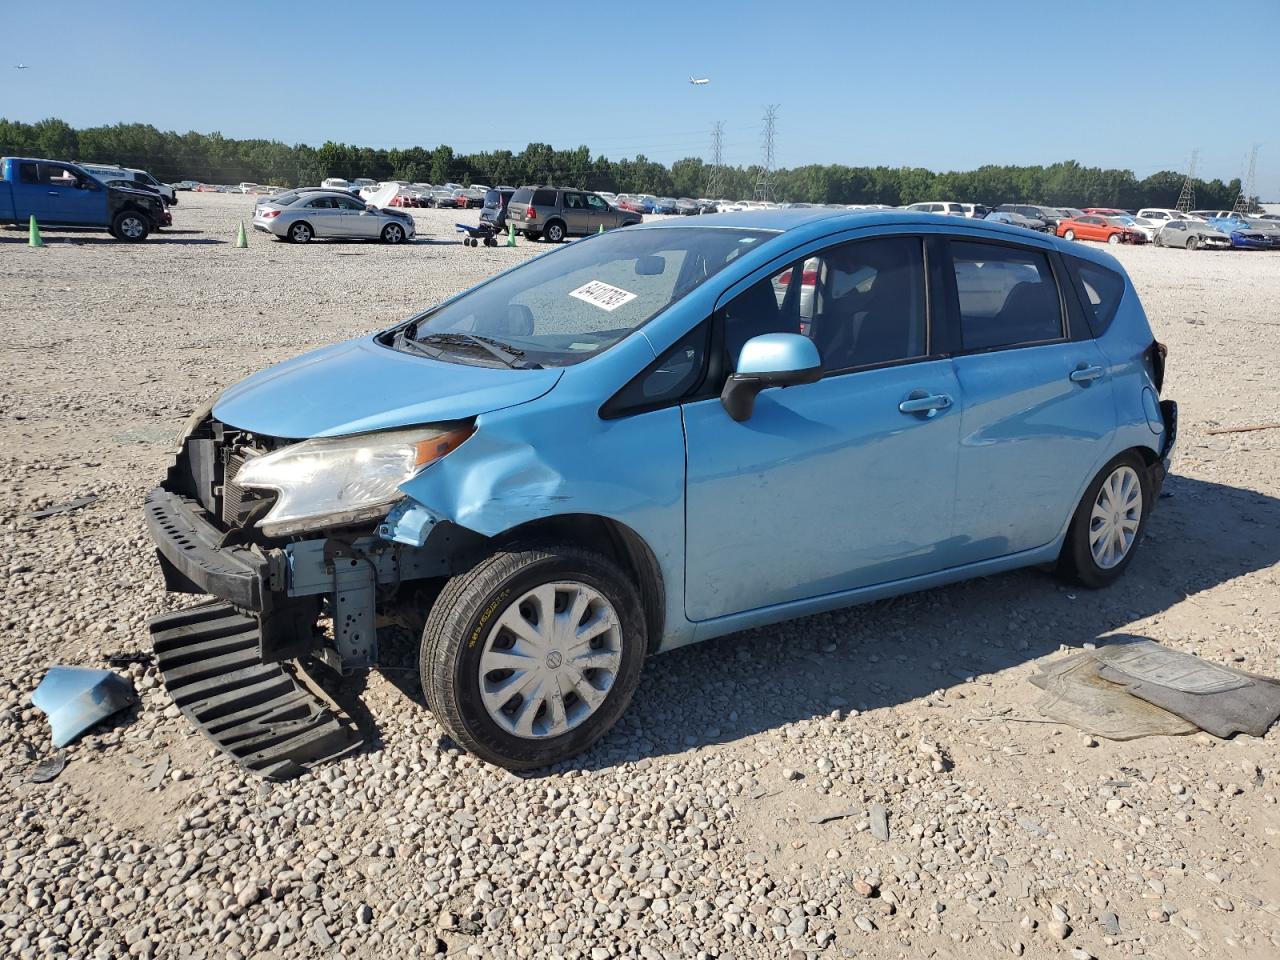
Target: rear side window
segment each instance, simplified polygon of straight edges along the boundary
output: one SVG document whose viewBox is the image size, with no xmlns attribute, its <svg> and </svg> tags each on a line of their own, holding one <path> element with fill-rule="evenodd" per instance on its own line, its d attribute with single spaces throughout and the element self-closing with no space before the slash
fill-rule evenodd
<svg viewBox="0 0 1280 960">
<path fill-rule="evenodd" d="M 953 240 L 950 244 L 956 279 L 960 317 L 962 348 L 966 351 L 983 350 L 1057 340 L 1063 337 L 1063 318 L 1060 296 L 1048 258 L 1044 253 L 1021 248 Z"/>
<path fill-rule="evenodd" d="M 19 164 L 19 181 L 26 184 L 35 184 L 39 182 L 37 164 L 33 162 L 24 162 Z"/>
<path fill-rule="evenodd" d="M 1102 336 L 1114 318 L 1125 289 L 1125 279 L 1114 271 L 1096 264 L 1074 258 L 1066 258 L 1079 293 L 1087 309 L 1090 324 L 1095 336 Z"/>
<path fill-rule="evenodd" d="M 556 203 L 556 190 L 539 189 L 533 192 L 533 204 L 537 206 L 554 206 Z"/>
<path fill-rule="evenodd" d="M 512 196 L 511 203 L 518 204 L 527 204 L 531 202 L 533 195 L 533 190 L 522 188 L 516 190 Z"/>
</svg>

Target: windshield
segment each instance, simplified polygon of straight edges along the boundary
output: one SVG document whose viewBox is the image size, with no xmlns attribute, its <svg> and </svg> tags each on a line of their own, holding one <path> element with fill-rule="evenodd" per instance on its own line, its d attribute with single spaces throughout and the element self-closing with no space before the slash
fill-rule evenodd
<svg viewBox="0 0 1280 960">
<path fill-rule="evenodd" d="M 562 366 L 577 363 L 605 351 L 736 259 L 776 235 L 773 231 L 685 227 L 644 230 L 617 230 L 580 241 L 533 260 L 416 319 L 403 329 L 404 338 L 443 349 L 448 360 L 489 364 L 496 361 L 490 353 L 465 346 L 471 341 L 458 333 L 484 338 L 517 353 L 527 365 Z"/>
</svg>

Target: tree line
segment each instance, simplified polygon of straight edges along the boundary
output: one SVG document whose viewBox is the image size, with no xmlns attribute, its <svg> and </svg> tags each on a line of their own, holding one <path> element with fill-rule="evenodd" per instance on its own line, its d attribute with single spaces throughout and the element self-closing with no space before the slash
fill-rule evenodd
<svg viewBox="0 0 1280 960">
<path fill-rule="evenodd" d="M 215 133 L 160 131 L 151 125 L 132 123 L 78 129 L 53 118 L 30 124 L 0 118 L 0 154 L 108 163 L 148 170 L 161 181 L 194 180 L 211 183 L 253 182 L 289 186 L 316 184 L 329 177 L 440 183 L 535 184 L 571 185 L 593 190 L 673 196 L 706 196 L 714 174 L 718 198 L 752 198 L 760 171 L 758 166 L 723 166 L 717 171 L 697 157 L 682 158 L 667 166 L 640 155 L 617 160 L 593 154 L 585 144 L 565 151 L 534 142 L 518 153 L 507 150 L 460 154 L 447 145 L 384 149 L 328 142 L 319 147 L 259 139 L 231 139 Z M 773 172 L 773 200 L 794 202 L 902 205 L 921 201 L 953 199 L 987 203 L 1040 203 L 1052 206 L 1174 207 L 1185 176 L 1177 171 L 1160 171 L 1140 180 L 1129 170 L 1086 167 L 1072 160 L 1046 166 L 982 166 L 975 170 L 941 173 L 918 167 L 867 167 L 812 164 Z M 1197 208 L 1231 208 L 1242 190 L 1239 178 L 1226 183 L 1218 179 L 1195 183 Z"/>
</svg>

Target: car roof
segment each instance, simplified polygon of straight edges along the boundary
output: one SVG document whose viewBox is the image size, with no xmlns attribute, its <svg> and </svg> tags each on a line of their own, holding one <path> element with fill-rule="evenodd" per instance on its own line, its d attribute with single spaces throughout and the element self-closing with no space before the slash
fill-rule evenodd
<svg viewBox="0 0 1280 960">
<path fill-rule="evenodd" d="M 626 227 L 627 231 L 644 230 L 729 228 L 762 230 L 794 235 L 797 241 L 818 238 L 831 233 L 863 227 L 894 226 L 910 228 L 928 225 L 943 227 L 951 234 L 965 234 L 977 239 L 985 237 L 1033 242 L 1033 246 L 1052 246 L 1065 253 L 1119 270 L 1117 261 L 1108 253 L 1046 234 L 999 222 L 901 210 L 835 210 L 827 208 L 758 209 L 704 215 L 691 222 L 689 218 L 650 221 Z"/>
</svg>

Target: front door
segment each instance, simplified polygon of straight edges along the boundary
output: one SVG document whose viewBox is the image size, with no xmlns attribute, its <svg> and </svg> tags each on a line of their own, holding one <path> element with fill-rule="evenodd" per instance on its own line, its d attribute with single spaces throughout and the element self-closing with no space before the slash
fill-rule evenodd
<svg viewBox="0 0 1280 960">
<path fill-rule="evenodd" d="M 38 166 L 31 162 L 22 162 L 19 173 L 22 191 L 30 206 L 28 213 L 33 213 L 39 223 L 94 226 L 104 226 L 106 219 L 106 187 L 63 164 L 41 161 Z M 37 182 L 30 182 L 34 173 Z"/>
<path fill-rule="evenodd" d="M 812 278 L 813 318 L 806 330 L 817 343 L 826 373 L 818 383 L 762 391 L 751 417 L 740 424 L 729 417 L 717 397 L 686 404 L 687 482 L 686 598 L 689 619 L 699 621 L 919 575 L 948 566 L 959 425 L 958 386 L 950 361 L 931 352 L 922 238 L 893 236 L 846 242 L 812 253 L 750 286 L 716 313 L 727 365 L 733 363 L 746 339 L 770 332 L 800 333 L 803 278 Z"/>
<path fill-rule="evenodd" d="M 366 204 L 353 198 L 337 197 L 336 200 L 340 215 L 342 236 L 370 239 L 379 236 L 383 219 L 376 213 L 369 211 Z"/>
<path fill-rule="evenodd" d="M 1114 428 L 1115 413 L 1107 363 L 1095 341 L 1087 337 L 1071 339 L 1064 299 L 1048 256 L 1044 252 L 1016 246 L 954 240 L 949 243 L 956 279 L 962 351 L 954 359 L 962 406 L 955 516 L 956 553 L 960 562 L 974 562 L 1033 549 L 1051 542 L 1062 530 L 1075 507 L 1081 489 Z"/>
<path fill-rule="evenodd" d="M 614 229 L 618 221 L 616 212 L 612 209 L 604 199 L 594 194 L 586 194 L 585 197 L 588 209 L 588 232 L 595 233 L 603 226 L 605 230 Z"/>
</svg>

